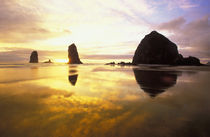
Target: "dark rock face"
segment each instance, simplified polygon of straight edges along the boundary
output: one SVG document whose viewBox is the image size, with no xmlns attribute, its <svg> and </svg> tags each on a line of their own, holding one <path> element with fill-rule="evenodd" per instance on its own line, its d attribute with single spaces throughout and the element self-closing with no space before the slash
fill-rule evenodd
<svg viewBox="0 0 210 137">
<path fill-rule="evenodd" d="M 152 97 L 156 97 L 158 94 L 162 93 L 167 89 L 175 85 L 176 84 L 177 76 L 179 75 L 174 72 L 162 71 L 155 71 L 141 70 L 135 69 L 133 70 L 134 72 L 135 78 L 137 82 L 141 88 L 142 89 L 148 94 Z"/>
<path fill-rule="evenodd" d="M 30 60 L 29 62 L 32 63 L 38 63 L 38 52 L 36 51 L 34 51 L 31 53 Z"/>
<path fill-rule="evenodd" d="M 172 42 L 167 38 L 161 34 L 155 31 L 152 31 L 150 34 L 146 35 L 142 41 L 141 41 L 136 50 L 133 59 L 132 64 L 136 65 L 139 64 L 157 64 L 176 65 L 201 65 L 199 59 L 198 59 L 194 57 L 183 58 L 183 56 L 178 52 L 176 44 L 175 44 Z"/>
<path fill-rule="evenodd" d="M 68 54 L 69 62 L 67 63 L 72 64 L 82 64 L 82 62 L 80 61 L 76 46 L 74 43 L 70 45 L 68 49 Z"/>
<path fill-rule="evenodd" d="M 132 63 L 135 64 L 174 64 L 179 58 L 179 54 L 176 45 L 164 36 L 155 31 L 152 31 L 150 34 L 146 35 L 139 45 L 136 51 L 135 52 Z"/>
<path fill-rule="evenodd" d="M 176 65 L 181 65 L 194 66 L 200 66 L 201 64 L 199 59 L 195 57 L 190 56 L 186 58 L 183 58 L 183 57 L 179 59 L 176 63 Z"/>
</svg>

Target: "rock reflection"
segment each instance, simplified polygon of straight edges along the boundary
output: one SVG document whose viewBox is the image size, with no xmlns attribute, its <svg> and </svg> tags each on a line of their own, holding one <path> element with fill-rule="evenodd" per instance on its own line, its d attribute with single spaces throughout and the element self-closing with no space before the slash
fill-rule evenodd
<svg viewBox="0 0 210 137">
<path fill-rule="evenodd" d="M 133 69 L 135 77 L 135 78 L 137 82 L 144 91 L 144 92 L 148 93 L 151 97 L 155 97 L 159 94 L 164 92 L 167 89 L 175 85 L 177 80 L 178 74 L 177 72 L 167 71 L 155 71 L 143 70 Z"/>
<path fill-rule="evenodd" d="M 75 86 L 77 81 L 78 76 L 77 71 L 77 66 L 74 66 L 70 65 L 69 68 L 69 74 L 68 79 L 72 86 Z"/>
<path fill-rule="evenodd" d="M 78 74 L 74 75 L 69 75 L 69 78 L 68 76 L 69 81 L 71 84 L 71 85 L 75 86 L 77 81 L 78 75 Z"/>
</svg>

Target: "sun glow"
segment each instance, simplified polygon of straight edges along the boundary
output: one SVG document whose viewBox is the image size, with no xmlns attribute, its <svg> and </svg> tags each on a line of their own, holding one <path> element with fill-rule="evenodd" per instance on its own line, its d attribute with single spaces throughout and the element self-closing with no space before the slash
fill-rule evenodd
<svg viewBox="0 0 210 137">
<path fill-rule="evenodd" d="M 60 63 L 67 63 L 68 61 L 68 59 L 55 59 L 55 62 Z"/>
</svg>

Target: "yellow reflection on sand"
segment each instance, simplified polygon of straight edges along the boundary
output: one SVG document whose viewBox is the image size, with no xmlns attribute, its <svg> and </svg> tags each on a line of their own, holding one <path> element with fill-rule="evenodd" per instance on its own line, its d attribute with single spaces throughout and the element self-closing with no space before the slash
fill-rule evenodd
<svg viewBox="0 0 210 137">
<path fill-rule="evenodd" d="M 193 83 L 194 87 L 188 87 L 180 83 L 177 87 L 169 89 L 170 96 L 160 96 L 152 98 L 144 93 L 139 87 L 135 80 L 132 68 L 128 68 L 104 66 L 67 65 L 59 66 L 53 66 L 32 67 L 13 69 L 15 68 L 0 69 L 0 75 L 6 76 L 7 72 L 7 78 L 0 78 L 0 132 L 5 136 L 9 136 L 24 137 L 22 136 L 33 137 L 35 136 L 44 137 L 48 136 L 53 137 L 113 137 L 118 136 L 123 137 L 134 136 L 169 136 L 174 135 L 176 131 L 180 131 L 179 133 L 184 136 L 189 134 L 191 126 L 187 125 L 189 121 L 194 127 L 198 126 L 197 132 L 206 134 L 205 126 L 210 123 L 208 118 L 209 110 L 209 93 L 205 92 L 208 81 L 205 74 L 196 76 L 202 83 Z M 190 128 L 188 132 L 182 130 Z M 27 75 L 20 75 L 20 72 Z M 192 93 L 186 92 L 186 89 Z M 199 88 L 203 90 L 198 92 Z M 202 117 L 197 116 L 199 113 Z"/>
</svg>

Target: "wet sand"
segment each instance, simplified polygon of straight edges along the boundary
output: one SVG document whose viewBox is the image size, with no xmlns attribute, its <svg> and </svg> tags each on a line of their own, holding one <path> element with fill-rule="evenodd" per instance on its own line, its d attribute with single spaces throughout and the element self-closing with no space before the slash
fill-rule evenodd
<svg viewBox="0 0 210 137">
<path fill-rule="evenodd" d="M 171 137 L 209 137 L 210 135 L 210 75 L 210 67 L 179 67 L 142 65 L 137 67 L 127 66 L 83 65 L 51 64 L 0 64 L 0 137 L 7 137 L 82 137 Z"/>
</svg>

